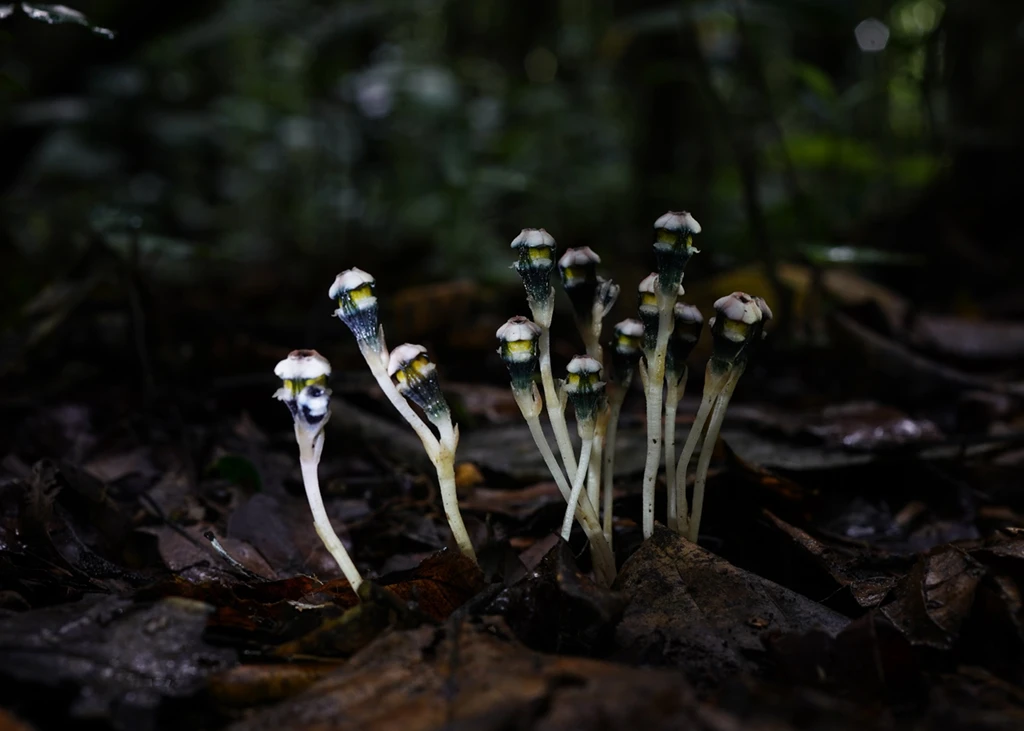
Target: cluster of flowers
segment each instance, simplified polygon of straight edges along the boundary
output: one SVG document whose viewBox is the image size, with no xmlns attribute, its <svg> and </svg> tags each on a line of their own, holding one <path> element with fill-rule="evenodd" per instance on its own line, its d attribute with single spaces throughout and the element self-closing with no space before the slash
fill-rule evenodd
<svg viewBox="0 0 1024 731">
<path fill-rule="evenodd" d="M 522 277 L 532 318 L 514 316 L 497 331 L 500 355 L 508 369 L 513 393 L 538 449 L 567 504 L 560 535 L 567 540 L 576 520 L 589 540 L 596 579 L 608 586 L 617 571 L 612 546 L 614 457 L 617 425 L 625 394 L 638 371 L 646 394 L 648 445 L 643 482 L 643 534 L 648 539 L 654 530 L 655 487 L 663 454 L 666 468 L 667 526 L 696 542 L 699 531 L 708 468 L 727 405 L 772 312 L 763 300 L 737 291 L 716 301 L 710 323 L 714 351 L 706 366 L 704 392 L 700 408 L 677 462 L 675 442 L 676 411 L 688 377 L 687 361 L 705 325 L 698 308 L 680 301 L 684 268 L 696 250 L 692 239 L 702 228 L 688 212 L 669 212 L 655 222 L 655 252 L 659 269 L 638 286 L 638 319 L 627 319 L 614 326 L 610 380 L 601 380 L 605 369 L 601 336 L 604 319 L 618 298 L 620 286 L 596 274 L 600 258 L 588 247 L 568 249 L 557 259 L 555 240 L 543 229 L 525 229 L 511 242 L 519 257 L 513 266 Z M 349 327 L 370 370 L 386 396 L 416 432 L 436 469 L 445 512 L 459 550 L 475 561 L 475 553 L 459 511 L 454 474 L 458 432 L 438 381 L 437 370 L 422 345 L 406 344 L 387 350 L 372 276 L 357 268 L 339 274 L 328 294 L 339 303 L 336 315 Z M 299 350 L 279 363 L 275 372 L 285 383 L 275 396 L 287 404 L 294 419 L 304 483 L 317 532 L 355 589 L 363 581 L 326 517 L 318 485 L 317 470 L 329 408 L 329 363 L 315 351 Z M 569 362 L 565 379 L 556 381 L 551 370 L 550 331 L 555 303 L 554 272 L 556 265 L 586 351 Z M 578 456 L 569 435 L 564 410 L 571 403 L 581 443 Z M 701 444 L 691 505 L 688 500 L 686 473 L 694 453 Z M 545 407 L 559 453 L 557 458 L 540 423 Z M 436 432 L 408 404 L 417 405 Z"/>
</svg>

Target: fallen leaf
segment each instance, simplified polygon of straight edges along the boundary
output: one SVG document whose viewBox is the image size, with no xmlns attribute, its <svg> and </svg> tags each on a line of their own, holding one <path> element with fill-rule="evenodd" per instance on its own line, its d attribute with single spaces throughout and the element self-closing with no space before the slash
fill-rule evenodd
<svg viewBox="0 0 1024 731">
<path fill-rule="evenodd" d="M 716 685 L 737 674 L 756 671 L 758 665 L 751 657 L 762 653 L 761 632 L 801 632 L 817 627 L 832 637 L 846 626 L 850 620 L 798 594 L 737 567 L 660 526 L 650 540 L 645 541 L 623 567 L 614 587 L 630 599 L 616 633 L 617 659 L 681 667 L 694 683 Z"/>
<path fill-rule="evenodd" d="M 584 731 L 614 728 L 689 729 L 696 731 L 782 731 L 789 727 L 737 719 L 699 703 L 682 675 L 672 671 L 629 668 L 590 659 L 550 656 L 523 648 L 500 619 L 492 618 L 476 623 L 459 622 L 439 628 L 431 627 L 387 633 L 307 691 L 270 709 L 259 711 L 229 728 L 233 731 L 277 731 L 284 727 L 300 731 L 387 731 L 394 728 L 406 731 L 506 731 L 511 728 L 538 731 Z"/>
<path fill-rule="evenodd" d="M 900 581 L 894 591 L 895 599 L 880 609 L 915 645 L 922 645 L 941 650 L 950 650 L 959 636 L 961 625 L 968 619 L 974 599 L 975 591 L 985 571 L 984 567 L 963 550 L 953 546 L 944 546 L 920 558 L 909 574 Z"/>
<path fill-rule="evenodd" d="M 68 682 L 80 690 L 69 711 L 72 718 L 109 718 L 116 728 L 131 729 L 153 723 L 163 698 L 186 698 L 204 689 L 207 676 L 236 663 L 234 650 L 209 646 L 201 639 L 212 607 L 200 603 L 176 598 L 163 600 L 148 606 L 113 597 L 90 595 L 78 602 L 9 616 L 0 621 L 0 672 L 9 679 L 51 688 Z"/>
</svg>

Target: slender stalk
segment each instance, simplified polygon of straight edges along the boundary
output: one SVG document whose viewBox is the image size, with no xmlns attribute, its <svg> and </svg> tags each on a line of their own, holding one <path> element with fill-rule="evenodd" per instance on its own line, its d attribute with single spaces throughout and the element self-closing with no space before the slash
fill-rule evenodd
<svg viewBox="0 0 1024 731">
<path fill-rule="evenodd" d="M 704 443 L 698 462 L 694 492 L 693 513 L 689 522 L 688 537 L 691 542 L 697 542 L 698 538 L 704 500 L 704 496 L 709 465 L 729 401 L 744 368 L 743 363 L 733 367 L 721 388 L 712 410 Z"/>
<path fill-rule="evenodd" d="M 688 467 L 700 439 L 704 426 L 713 407 L 718 394 L 725 382 L 728 372 L 717 374 L 709 363 L 705 370 L 705 384 L 701 403 L 676 466 L 675 487 L 677 498 L 677 531 L 681 534 L 688 533 L 689 518 L 688 501 L 686 495 L 686 478 Z"/>
<path fill-rule="evenodd" d="M 304 487 L 313 519 L 314 527 L 321 540 L 342 571 L 354 591 L 358 594 L 358 590 L 363 580 L 342 542 L 334 530 L 327 515 L 320 490 L 317 470 L 323 443 L 322 432 L 311 439 L 309 433 L 297 424 L 295 430 L 300 453 L 300 465 Z"/>
<path fill-rule="evenodd" d="M 544 400 L 549 418 L 559 451 L 568 479 L 572 482 L 576 480 L 577 464 L 564 415 L 564 403 L 555 386 L 551 368 L 550 337 L 550 330 L 548 325 L 538 322 L 541 331 L 538 342 L 539 350 L 539 363 L 544 393 Z"/>
<path fill-rule="evenodd" d="M 658 291 L 659 314 L 658 331 L 653 363 L 648 362 L 647 414 L 648 447 L 644 473 L 642 501 L 642 518 L 643 535 L 646 540 L 653 535 L 654 521 L 655 489 L 662 451 L 660 442 L 662 435 L 662 406 L 666 351 L 673 324 L 673 302 Z"/>
<path fill-rule="evenodd" d="M 607 409 L 598 415 L 591 457 L 588 468 L 587 493 L 590 500 L 595 507 L 600 505 L 601 489 L 601 478 L 603 463 L 603 451 L 605 445 L 609 414 Z"/>
<path fill-rule="evenodd" d="M 573 483 L 561 531 L 562 539 L 568 541 L 571 534 L 571 530 L 577 506 L 580 500 L 586 478 L 586 468 L 590 461 L 592 446 L 594 440 L 593 433 L 583 439 L 581 447 L 579 467 L 576 478 Z"/>
<path fill-rule="evenodd" d="M 625 396 L 626 387 L 614 390 L 609 399 L 609 413 L 606 436 L 606 446 L 604 452 L 602 511 L 604 537 L 611 548 L 612 545 L 613 521 L 614 473 L 615 449 L 618 423 Z"/>
<path fill-rule="evenodd" d="M 600 582 L 609 587 L 614 580 L 616 572 L 615 561 L 608 542 L 604 538 L 594 504 L 590 502 L 588 496 L 582 495 L 575 514 L 590 543 L 595 572 Z M 514 391 L 515 397 L 536 445 L 560 492 L 568 504 L 572 490 L 553 452 L 543 431 L 539 416 L 539 397 L 535 394 Z"/>
<path fill-rule="evenodd" d="M 449 420 L 447 423 L 442 422 L 439 427 L 441 436 L 440 447 L 435 464 L 444 511 L 456 543 L 461 553 L 476 562 L 477 558 L 467 530 L 464 524 L 459 507 L 457 489 L 454 470 L 454 458 L 458 440 L 458 433 Z"/>
<path fill-rule="evenodd" d="M 666 387 L 665 406 L 665 433 L 664 444 L 666 479 L 667 505 L 667 524 L 670 529 L 678 532 L 678 513 L 677 506 L 678 494 L 675 487 L 675 470 L 676 466 L 675 447 L 676 417 L 679 402 L 685 392 L 686 382 L 688 375 L 688 368 L 684 365 L 680 380 L 670 379 Z"/>
<path fill-rule="evenodd" d="M 581 322 L 577 316 L 576 321 L 577 328 L 584 343 L 586 354 L 602 363 L 603 352 L 599 341 L 600 331 L 600 322 L 596 323 L 596 328 Z"/>
</svg>

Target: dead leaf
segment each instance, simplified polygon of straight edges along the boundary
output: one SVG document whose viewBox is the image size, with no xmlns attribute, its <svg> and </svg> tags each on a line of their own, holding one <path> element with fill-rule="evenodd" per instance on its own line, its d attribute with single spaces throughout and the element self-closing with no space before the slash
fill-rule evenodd
<svg viewBox="0 0 1024 731">
<path fill-rule="evenodd" d="M 231 727 L 231 731 L 277 731 L 284 727 L 300 731 L 441 731 L 506 731 L 511 728 L 538 731 L 583 731 L 616 728 L 641 728 L 653 731 L 688 729 L 694 731 L 780 731 L 789 727 L 738 719 L 698 703 L 693 692 L 681 675 L 672 671 L 628 668 L 595 660 L 545 655 L 523 648 L 500 619 L 492 618 L 476 623 L 459 622 L 442 628 L 424 627 L 414 630 L 388 633 L 348 661 L 345 666 L 296 697 L 267 710 L 257 712 Z"/>
<path fill-rule="evenodd" d="M 76 718 L 109 718 L 117 728 L 138 728 L 145 718 L 154 719 L 163 698 L 186 698 L 202 690 L 209 674 L 226 668 L 236 663 L 234 650 L 209 646 L 201 639 L 211 607 L 191 600 L 167 599 L 148 606 L 134 604 L 129 600 L 93 595 L 74 603 L 8 616 L 0 624 L 0 674 L 24 683 L 51 688 L 66 683 L 81 689 L 69 712 Z"/>
<path fill-rule="evenodd" d="M 985 573 L 984 567 L 964 551 L 954 546 L 944 546 L 920 558 L 912 570 L 894 589 L 895 599 L 880 609 L 915 645 L 922 645 L 941 650 L 950 650 L 959 636 L 961 626 L 969 616 L 978 584 Z"/>
<path fill-rule="evenodd" d="M 830 545 L 813 537 L 806 532 L 784 521 L 766 509 L 763 514 L 775 527 L 788 536 L 799 549 L 814 560 L 836 585 L 847 590 L 858 605 L 864 608 L 870 608 L 878 606 L 898 580 L 897 570 L 906 562 L 897 562 L 883 552 L 868 549 L 856 550 L 847 545 Z"/>
<path fill-rule="evenodd" d="M 798 594 L 737 567 L 664 528 L 658 527 L 653 537 L 641 545 L 623 567 L 614 587 L 630 599 L 616 633 L 617 657 L 628 661 L 680 666 L 695 683 L 715 685 L 742 672 L 754 672 L 758 664 L 750 657 L 762 651 L 761 630 L 751 625 L 767 620 L 770 632 L 802 632 L 816 627 L 833 637 L 849 623 L 846 618 Z"/>
<path fill-rule="evenodd" d="M 610 643 L 614 629 L 627 601 L 624 595 L 599 586 L 579 569 L 568 544 L 559 538 L 539 563 L 523 578 L 501 591 L 482 613 L 487 614 L 501 614 L 519 639 L 532 649 L 573 654 L 602 654 Z"/>
</svg>

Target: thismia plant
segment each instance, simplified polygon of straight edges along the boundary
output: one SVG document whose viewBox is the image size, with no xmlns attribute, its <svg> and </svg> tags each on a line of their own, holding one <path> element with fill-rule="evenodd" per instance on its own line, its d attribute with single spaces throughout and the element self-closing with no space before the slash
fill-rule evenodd
<svg viewBox="0 0 1024 731">
<path fill-rule="evenodd" d="M 656 481 L 664 459 L 668 527 L 695 542 L 698 538 L 709 464 L 730 398 L 773 313 L 763 299 L 738 291 L 717 300 L 709 323 L 714 349 L 705 369 L 704 391 L 700 407 L 677 461 L 675 433 L 676 414 L 688 377 L 687 360 L 704 331 L 704 318 L 696 307 L 682 301 L 684 269 L 691 256 L 699 252 L 692 241 L 702 228 L 689 212 L 668 212 L 654 223 L 654 247 L 658 270 L 639 283 L 637 317 L 616 323 L 609 343 L 602 340 L 604 320 L 619 296 L 620 286 L 596 273 L 601 258 L 588 247 L 566 249 L 559 258 L 555 240 L 545 229 L 525 229 L 510 243 L 517 256 L 513 266 L 522 278 L 531 317 L 514 316 L 498 329 L 499 355 L 507 367 L 513 394 L 538 450 L 567 504 L 560 535 L 567 541 L 576 522 L 588 538 L 596 580 L 610 586 L 616 575 L 616 562 L 612 551 L 615 441 L 622 404 L 637 372 L 646 398 L 647 451 L 642 486 L 642 529 L 645 540 L 654 533 Z M 375 278 L 355 267 L 338 275 L 328 294 L 339 305 L 335 313 L 351 331 L 372 375 L 385 395 L 416 433 L 436 470 L 445 514 L 459 550 L 474 562 L 477 558 L 459 509 L 454 469 L 459 433 L 439 381 L 437 370 L 423 345 L 403 344 L 389 351 L 380 322 Z M 275 396 L 286 403 L 294 419 L 303 480 L 317 533 L 355 590 L 363 581 L 326 516 L 316 475 L 330 411 L 329 363 L 315 351 L 293 351 L 274 371 L 284 383 Z M 569 362 L 564 379 L 555 379 L 552 369 L 550 334 L 556 299 L 556 268 L 584 349 Z M 572 404 L 581 449 L 577 455 L 566 421 L 566 404 Z M 688 464 L 700 446 L 691 500 L 687 480 Z M 553 450 L 540 420 L 545 412 L 556 444 Z"/>
</svg>

